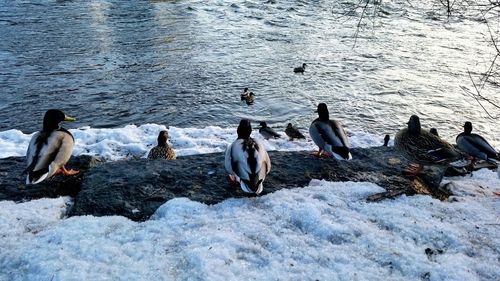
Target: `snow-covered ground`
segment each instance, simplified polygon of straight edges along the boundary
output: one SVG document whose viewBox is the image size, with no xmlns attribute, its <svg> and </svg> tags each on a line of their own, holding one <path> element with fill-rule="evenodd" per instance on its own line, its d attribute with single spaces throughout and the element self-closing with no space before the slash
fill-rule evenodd
<svg viewBox="0 0 500 281">
<path fill-rule="evenodd" d="M 130 125 L 121 128 L 101 129 L 86 127 L 75 129 L 70 129 L 75 138 L 75 144 L 73 155 L 81 155 L 81 154 L 102 156 L 109 160 L 116 160 L 134 157 L 145 157 L 150 149 L 157 143 L 157 138 L 159 131 L 168 129 L 163 125 L 153 124 L 145 124 L 140 126 Z M 224 151 L 228 145 L 237 138 L 236 128 L 225 128 L 211 126 L 203 128 L 185 128 L 169 127 L 170 142 L 179 156 Z M 0 131 L 0 158 L 25 155 L 32 134 L 25 134 L 18 130 Z M 267 150 L 282 150 L 293 151 L 304 150 L 311 151 L 317 148 L 309 137 L 307 128 L 301 130 L 307 136 L 306 140 L 289 141 L 283 130 L 276 128 L 276 131 L 283 136 L 279 139 L 266 141 L 259 133 L 256 125 L 251 136 L 263 142 Z M 383 136 L 374 136 L 361 132 L 348 132 L 352 147 L 380 146 L 383 142 Z"/>
<path fill-rule="evenodd" d="M 312 181 L 308 187 L 280 191 L 258 198 L 232 199 L 210 206 L 181 198 L 170 200 L 160 207 L 150 220 L 138 224 L 123 217 L 65 217 L 72 202 L 70 198 L 44 199 L 17 204 L 0 200 L 0 280 L 302 280 L 500 280 L 499 198 L 492 191 L 500 191 L 500 182 L 494 172 L 482 170 L 467 178 L 450 178 L 457 196 L 443 202 L 424 196 L 401 197 L 376 203 L 366 203 L 366 196 L 384 190 L 375 184 L 367 183 Z"/>
</svg>

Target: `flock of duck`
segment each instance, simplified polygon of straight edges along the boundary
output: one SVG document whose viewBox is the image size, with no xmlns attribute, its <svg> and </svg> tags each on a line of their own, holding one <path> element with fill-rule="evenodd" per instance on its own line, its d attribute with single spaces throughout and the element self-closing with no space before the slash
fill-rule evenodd
<svg viewBox="0 0 500 281">
<path fill-rule="evenodd" d="M 465 122 L 464 131 L 456 137 L 456 147 L 437 136 L 437 132 L 422 131 L 419 116 L 412 115 L 406 128 L 402 129 L 395 135 L 394 147 L 413 163 L 403 171 L 408 176 L 414 176 L 422 172 L 423 165 L 434 164 L 447 164 L 460 159 L 468 159 L 473 163 L 477 160 L 484 160 L 498 166 L 500 162 L 500 155 L 484 138 L 477 134 L 472 133 L 472 122 Z M 64 121 L 72 121 L 76 119 L 66 115 L 60 110 L 52 109 L 45 112 L 42 130 L 34 134 L 29 144 L 27 152 L 26 184 L 36 184 L 54 176 L 60 174 L 67 176 L 77 174 L 79 171 L 67 170 L 65 166 L 71 156 L 75 139 L 70 132 L 59 125 Z M 271 161 L 267 152 L 263 145 L 251 136 L 252 129 L 250 120 L 242 119 L 237 128 L 237 139 L 225 151 L 225 167 L 232 182 L 240 186 L 244 192 L 258 194 L 262 193 L 264 179 L 271 169 Z M 309 135 L 320 150 L 311 154 L 320 157 L 325 156 L 340 160 L 348 160 L 352 159 L 349 139 L 344 129 L 340 123 L 330 119 L 326 103 L 320 103 L 317 107 L 318 118 L 313 121 L 309 128 Z M 158 145 L 151 150 L 148 155 L 148 159 L 175 159 L 175 151 L 166 143 L 169 137 L 167 131 L 161 131 L 158 137 Z M 259 132 L 267 139 L 281 136 L 268 126 L 265 122 L 261 122 Z M 306 137 L 289 123 L 285 132 L 291 139 L 301 139 Z M 387 135 L 384 140 L 386 146 L 389 140 Z"/>
</svg>

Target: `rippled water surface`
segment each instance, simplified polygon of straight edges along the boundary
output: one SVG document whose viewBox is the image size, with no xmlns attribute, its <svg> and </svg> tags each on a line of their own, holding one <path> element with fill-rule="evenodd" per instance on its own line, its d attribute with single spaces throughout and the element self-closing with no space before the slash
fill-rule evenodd
<svg viewBox="0 0 500 281">
<path fill-rule="evenodd" d="M 22 1 L 0 0 L 0 130 L 15 128 L 28 132 L 39 129 L 43 112 L 49 108 L 60 108 L 79 119 L 70 126 L 115 127 L 130 124 L 156 123 L 184 127 L 226 126 L 236 124 L 242 117 L 267 121 L 276 127 L 284 127 L 289 121 L 306 128 L 315 116 L 313 111 L 318 102 L 327 102 L 332 116 L 342 121 L 351 131 L 363 131 L 377 135 L 392 134 L 405 125 L 411 114 L 420 114 L 424 127 L 435 127 L 451 142 L 465 120 L 473 120 L 476 130 L 500 146 L 500 126 L 489 119 L 473 98 L 466 96 L 460 86 L 472 87 L 466 70 L 475 74 L 485 71 L 495 51 L 487 43 L 487 28 L 472 17 L 446 19 L 442 11 L 431 2 L 411 1 L 388 1 L 377 8 L 377 17 L 364 21 L 355 47 L 353 37 L 360 11 L 347 13 L 351 18 L 342 15 L 358 1 L 224 1 Z M 245 86 L 251 88 L 258 97 L 253 107 L 240 103 L 239 96 Z M 308 67 L 304 74 L 294 74 L 292 68 L 306 62 Z"/>
</svg>

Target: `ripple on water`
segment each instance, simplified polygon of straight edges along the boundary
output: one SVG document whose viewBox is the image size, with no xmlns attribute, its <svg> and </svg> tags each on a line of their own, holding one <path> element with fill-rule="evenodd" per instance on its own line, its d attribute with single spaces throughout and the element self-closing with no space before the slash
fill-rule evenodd
<svg viewBox="0 0 500 281">
<path fill-rule="evenodd" d="M 487 69 L 491 51 L 481 34 L 487 34 L 487 28 L 475 16 L 449 19 L 432 9 L 431 1 L 382 3 L 379 12 L 381 16 L 376 24 L 363 22 L 355 46 L 353 37 L 359 11 L 351 10 L 358 2 L 300 1 L 146 1 L 130 3 L 125 1 L 54 3 L 49 2 L 23 3 L 0 0 L 2 11 L 0 34 L 0 130 L 15 128 L 30 132 L 38 129 L 43 111 L 53 107 L 67 109 L 69 114 L 81 117 L 74 126 L 108 127 L 149 123 L 169 124 L 181 127 L 204 127 L 209 125 L 234 126 L 242 118 L 266 121 L 284 127 L 290 120 L 306 129 L 315 117 L 313 110 L 319 101 L 329 104 L 335 117 L 343 121 L 351 129 L 377 134 L 382 130 L 395 132 L 404 125 L 411 114 L 421 114 L 426 124 L 439 124 L 440 134 L 452 141 L 464 120 L 472 120 L 479 131 L 500 146 L 500 128 L 493 126 L 475 100 L 464 93 L 461 87 L 471 87 L 468 71 L 477 79 Z M 249 107 L 239 101 L 239 94 L 245 86 L 256 90 L 257 102 Z M 294 75 L 292 68 L 305 62 L 309 65 L 303 75 Z M 26 117 L 18 118 L 20 112 L 30 112 Z M 494 85 L 486 85 L 486 90 L 494 90 Z"/>
</svg>

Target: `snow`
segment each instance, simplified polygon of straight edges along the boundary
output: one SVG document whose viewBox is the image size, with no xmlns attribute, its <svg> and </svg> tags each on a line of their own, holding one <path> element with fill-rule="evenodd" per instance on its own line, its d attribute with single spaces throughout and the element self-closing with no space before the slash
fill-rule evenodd
<svg viewBox="0 0 500 281">
<path fill-rule="evenodd" d="M 65 218 L 66 213 L 71 206 L 71 198 L 44 199 L 17 204 L 7 201 L 0 202 L 0 280 L 500 280 L 499 198 L 492 193 L 500 191 L 500 182 L 493 171 L 482 170 L 474 173 L 472 177 L 446 179 L 454 185 L 456 195 L 446 202 L 419 195 L 374 203 L 367 203 L 365 197 L 384 190 L 373 183 L 331 182 L 313 180 L 306 188 L 285 189 L 258 198 L 230 199 L 215 205 L 207 205 L 182 198 L 173 199 L 162 205 L 148 221 L 137 223 L 120 216 L 100 217 L 85 216 Z"/>
<path fill-rule="evenodd" d="M 119 216 L 97 217 L 90 216 L 66 217 L 74 199 L 68 197 L 35 200 L 21 203 L 0 200 L 0 280 L 371 280 L 500 280 L 500 240 L 498 236 L 500 199 L 495 193 L 500 191 L 500 181 L 496 172 L 483 169 L 465 177 L 447 178 L 442 183 L 455 194 L 445 203 L 426 196 L 401 197 L 376 203 L 367 203 L 365 198 L 384 189 L 371 183 L 313 181 L 305 188 L 285 189 L 258 198 L 230 199 L 215 205 L 207 205 L 182 198 L 173 199 L 162 205 L 148 221 L 138 223 Z M 168 128 L 157 124 L 129 125 L 122 128 L 104 129 L 86 127 L 71 130 L 76 140 L 73 155 L 87 154 L 104 156 L 108 160 L 144 157 L 156 141 L 158 132 Z M 208 127 L 199 129 L 170 127 L 171 144 L 179 155 L 221 152 L 237 137 L 235 128 Z M 0 132 L 1 157 L 24 156 L 31 135 L 16 130 Z M 255 129 L 252 136 L 262 142 L 268 150 L 316 150 L 311 140 L 289 141 L 282 131 L 282 139 L 264 140 Z M 379 146 L 383 137 L 348 131 L 353 147 Z"/>
<path fill-rule="evenodd" d="M 140 126 L 130 125 L 120 128 L 99 129 L 99 128 L 84 127 L 77 129 L 69 129 L 75 139 L 73 155 L 88 155 L 101 156 L 112 161 L 121 159 L 146 157 L 150 149 L 156 145 L 158 133 L 162 130 L 168 130 L 164 125 L 152 124 L 145 124 Z M 237 138 L 236 128 L 224 128 L 213 126 L 202 128 L 189 128 L 169 127 L 170 142 L 178 156 L 189 155 L 204 153 L 222 152 Z M 25 134 L 17 129 L 0 132 L 0 159 L 12 156 L 25 156 L 32 134 Z M 257 126 L 251 136 L 263 143 L 267 150 L 290 151 L 308 151 L 317 150 L 317 148 L 309 137 L 306 129 L 302 129 L 303 133 L 307 136 L 306 140 L 289 141 L 283 130 L 275 129 L 283 136 L 279 139 L 266 140 L 258 133 Z M 363 147 L 378 146 L 383 143 L 383 136 L 375 137 L 363 132 L 348 132 L 352 147 Z"/>
</svg>

